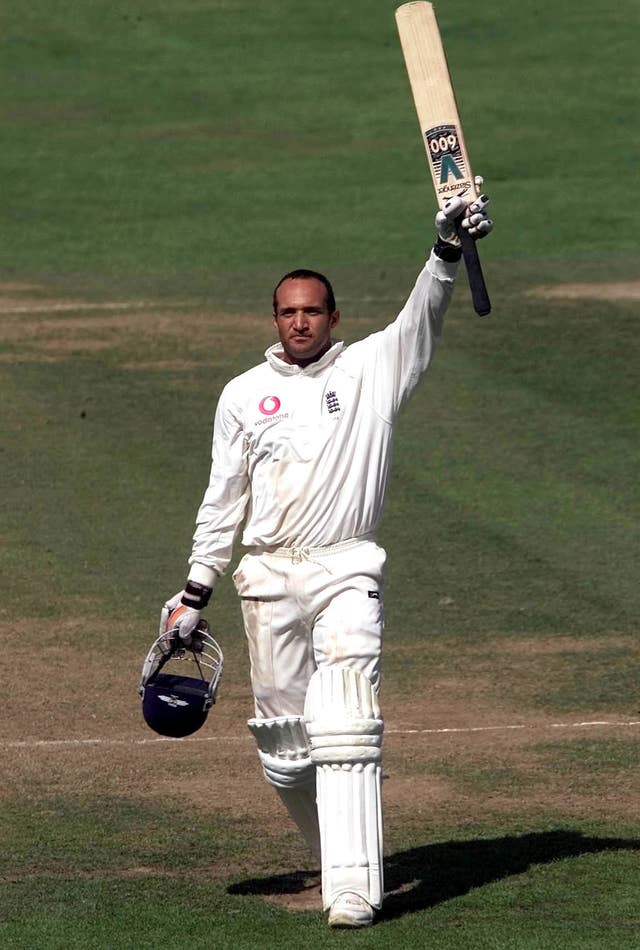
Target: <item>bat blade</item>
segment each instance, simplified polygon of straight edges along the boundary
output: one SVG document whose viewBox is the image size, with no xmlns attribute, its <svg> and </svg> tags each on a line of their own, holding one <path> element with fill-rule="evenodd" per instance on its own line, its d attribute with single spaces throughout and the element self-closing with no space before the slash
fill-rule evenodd
<svg viewBox="0 0 640 950">
<path fill-rule="evenodd" d="M 433 5 L 421 1 L 402 4 L 396 11 L 396 23 L 437 201 L 441 208 L 452 196 L 477 197 L 478 193 L 467 151 L 454 91 Z M 458 227 L 475 311 L 480 315 L 489 314 L 491 306 L 477 251 L 476 243 L 463 228 Z"/>
</svg>

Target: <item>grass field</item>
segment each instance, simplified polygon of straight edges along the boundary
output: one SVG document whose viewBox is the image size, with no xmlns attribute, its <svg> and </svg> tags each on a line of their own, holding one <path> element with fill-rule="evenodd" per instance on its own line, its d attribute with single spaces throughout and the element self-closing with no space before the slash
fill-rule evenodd
<svg viewBox="0 0 640 950">
<path fill-rule="evenodd" d="M 219 584 L 209 615 L 228 660 L 218 705 L 200 734 L 183 743 L 158 742 L 141 721 L 136 682 L 163 601 L 183 584 L 194 516 L 208 475 L 210 430 L 217 395 L 228 378 L 258 361 L 271 336 L 268 301 L 276 279 L 295 265 L 323 269 L 333 278 L 348 342 L 394 318 L 432 242 L 433 199 L 389 1 L 143 0 L 120 7 L 94 0 L 9 6 L 0 16 L 3 203 L 0 257 L 0 369 L 4 393 L 1 631 L 6 645 L 0 826 L 0 941 L 3 948 L 168 948 L 428 947 L 434 950 L 639 950 L 638 880 L 640 870 L 638 644 L 638 260 L 634 195 L 640 134 L 635 100 L 637 4 L 623 0 L 608 12 L 576 1 L 437 5 L 474 165 L 484 176 L 497 225 L 481 248 L 494 314 L 476 319 L 462 275 L 438 359 L 401 418 L 382 540 L 389 554 L 384 682 L 387 901 L 379 923 L 367 933 L 330 933 L 308 887 L 309 857 L 261 777 L 245 720 L 251 713 L 247 658 L 236 597 L 228 580 Z"/>
</svg>

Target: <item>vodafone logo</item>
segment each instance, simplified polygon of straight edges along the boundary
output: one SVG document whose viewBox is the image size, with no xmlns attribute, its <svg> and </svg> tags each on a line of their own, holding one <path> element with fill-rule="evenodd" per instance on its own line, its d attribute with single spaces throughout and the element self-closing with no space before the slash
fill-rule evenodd
<svg viewBox="0 0 640 950">
<path fill-rule="evenodd" d="M 274 415 L 280 409 L 281 403 L 280 399 L 276 396 L 267 396 L 260 401 L 259 405 L 259 409 L 262 414 L 268 416 Z"/>
<path fill-rule="evenodd" d="M 255 420 L 255 425 L 260 427 L 265 426 L 271 427 L 272 424 L 276 424 L 289 417 L 289 413 L 285 412 L 279 412 L 281 405 L 281 400 L 275 395 L 265 396 L 259 403 L 258 407 L 263 418 L 259 418 Z"/>
</svg>

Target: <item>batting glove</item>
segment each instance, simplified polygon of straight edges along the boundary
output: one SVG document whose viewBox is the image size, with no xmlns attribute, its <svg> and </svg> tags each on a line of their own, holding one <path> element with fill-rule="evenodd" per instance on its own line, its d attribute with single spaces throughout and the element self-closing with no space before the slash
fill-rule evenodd
<svg viewBox="0 0 640 950">
<path fill-rule="evenodd" d="M 159 637 L 165 637 L 170 641 L 177 635 L 186 647 L 192 644 L 193 635 L 201 619 L 201 612 L 208 603 L 212 592 L 211 588 L 196 583 L 192 581 L 188 581 L 184 590 L 180 591 L 167 601 L 162 608 L 159 629 Z"/>
<path fill-rule="evenodd" d="M 457 231 L 458 222 L 476 240 L 485 237 L 493 228 L 493 222 L 485 211 L 490 199 L 484 194 L 467 203 L 462 196 L 451 197 L 436 215 L 435 220 L 436 229 L 441 242 L 459 247 L 460 241 Z M 483 178 L 478 177 L 474 180 L 479 189 L 483 183 Z"/>
<path fill-rule="evenodd" d="M 490 233 L 493 228 L 493 222 L 485 210 L 490 200 L 486 195 L 482 194 L 468 206 L 466 215 L 463 218 L 461 224 L 475 240 L 481 239 Z"/>
</svg>

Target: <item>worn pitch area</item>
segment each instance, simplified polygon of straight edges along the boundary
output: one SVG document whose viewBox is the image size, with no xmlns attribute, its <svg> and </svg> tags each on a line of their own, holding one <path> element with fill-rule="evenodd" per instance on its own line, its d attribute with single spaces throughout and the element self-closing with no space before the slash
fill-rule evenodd
<svg viewBox="0 0 640 950">
<path fill-rule="evenodd" d="M 0 362 L 61 362 L 77 356 L 98 354 L 111 351 L 121 366 L 134 370 L 184 371 L 203 366 L 202 359 L 174 355 L 170 352 L 171 344 L 181 341 L 181 352 L 188 333 L 196 336 L 200 346 L 210 344 L 208 364 L 215 365 L 246 347 L 249 333 L 253 343 L 268 345 L 274 339 L 267 302 L 264 316 L 243 315 L 242 320 L 220 313 L 214 315 L 187 303 L 137 300 L 92 301 L 69 298 L 53 298 L 46 289 L 35 284 L 6 282 L 0 285 L 0 343 L 5 349 L 0 355 Z M 633 301 L 640 298 L 640 280 L 603 283 L 563 283 L 532 288 L 527 294 L 556 301 L 603 300 Z M 349 324 L 356 331 L 364 319 L 350 313 Z M 224 333 L 224 350 L 220 351 L 221 333 Z M 147 358 L 136 352 L 143 347 Z"/>
<path fill-rule="evenodd" d="M 0 749 L 5 779 L 0 796 L 6 806 L 17 802 L 38 811 L 48 801 L 127 800 L 149 806 L 189 812 L 200 823 L 227 818 L 259 837 L 265 830 L 279 845 L 270 858 L 248 851 L 199 869 L 216 878 L 266 875 L 264 888 L 254 880 L 248 891 L 299 908 L 318 906 L 319 894 L 312 862 L 271 788 L 262 779 L 253 741 L 244 724 L 252 712 L 244 644 L 226 643 L 227 665 L 217 704 L 201 731 L 183 741 L 164 740 L 148 730 L 141 716 L 137 687 L 142 657 L 129 655 L 125 665 L 119 651 L 97 650 L 88 664 L 83 631 L 107 645 L 112 626 L 79 616 L 41 634 L 35 653 L 28 633 L 39 625 L 34 619 L 0 629 L 2 637 L 12 637 L 15 669 L 29 669 L 29 678 L 17 678 L 5 703 L 5 724 Z M 638 764 L 624 754 L 628 744 L 637 740 L 639 722 L 612 709 L 594 709 L 589 716 L 553 715 L 525 703 L 516 707 L 504 701 L 500 670 L 479 672 L 478 651 L 470 648 L 463 657 L 467 674 L 431 680 L 421 695 L 405 696 L 399 682 L 386 682 L 382 698 L 386 724 L 384 801 L 389 855 L 428 826 L 471 826 L 490 819 L 509 827 L 523 815 L 533 821 L 555 815 L 569 821 L 608 819 L 635 820 Z M 551 637 L 548 641 L 497 640 L 486 647 L 503 655 L 517 678 L 532 667 L 546 677 L 584 648 L 580 641 Z M 109 869 L 117 875 L 174 873 L 169 867 L 124 866 Z M 386 644 L 391 662 L 397 650 L 421 663 L 421 649 Z M 3 877 L 19 880 L 28 871 L 8 866 Z M 37 873 L 63 873 L 64 867 L 41 867 Z M 619 646 L 636 649 L 630 638 L 619 638 Z M 47 690 L 32 685 L 47 682 Z"/>
</svg>

